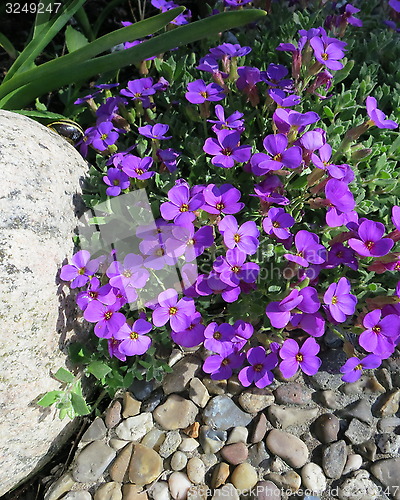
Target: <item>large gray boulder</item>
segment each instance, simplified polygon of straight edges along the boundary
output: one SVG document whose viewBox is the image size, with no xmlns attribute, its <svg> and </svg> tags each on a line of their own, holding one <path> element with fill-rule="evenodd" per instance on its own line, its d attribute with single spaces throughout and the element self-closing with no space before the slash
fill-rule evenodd
<svg viewBox="0 0 400 500">
<path fill-rule="evenodd" d="M 4 494 L 41 467 L 67 438 L 74 426 L 67 419 L 60 421 L 55 409 L 41 408 L 36 403 L 45 392 L 61 387 L 50 375 L 66 363 L 65 345 L 71 337 L 82 331 L 81 323 L 76 319 L 75 302 L 68 297 L 68 287 L 60 283 L 58 277 L 60 267 L 73 253 L 72 237 L 77 224 L 77 207 L 79 203 L 80 184 L 87 172 L 86 162 L 68 142 L 47 128 L 26 117 L 6 111 L 0 111 L 0 163 L 1 167 L 0 198 L 0 302 L 1 306 L 0 379 L 0 495 Z"/>
</svg>

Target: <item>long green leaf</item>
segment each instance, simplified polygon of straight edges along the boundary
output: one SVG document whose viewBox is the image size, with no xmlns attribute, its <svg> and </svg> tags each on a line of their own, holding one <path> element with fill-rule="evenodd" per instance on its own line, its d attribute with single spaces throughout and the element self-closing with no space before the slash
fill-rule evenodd
<svg viewBox="0 0 400 500">
<path fill-rule="evenodd" d="M 0 45 L 7 53 L 12 59 L 16 59 L 18 55 L 18 51 L 15 48 L 11 41 L 2 33 L 0 33 Z"/>
<path fill-rule="evenodd" d="M 56 72 L 68 67 L 68 71 L 81 61 L 86 61 L 109 49 L 114 46 L 124 42 L 142 38 L 159 30 L 165 26 L 185 9 L 180 7 L 126 27 L 122 28 L 104 36 L 71 53 L 48 62 L 38 67 L 20 74 L 16 75 L 10 80 L 0 85 L 0 98 L 4 97 L 8 93 L 38 78 L 41 78 L 42 71 L 50 73 L 52 68 L 56 68 Z"/>
<path fill-rule="evenodd" d="M 76 13 L 75 17 L 78 22 L 80 25 L 84 34 L 89 41 L 93 41 L 95 38 L 90 22 L 87 16 L 86 12 L 82 6 Z"/>
<path fill-rule="evenodd" d="M 94 36 L 97 37 L 97 35 L 103 23 L 108 17 L 110 13 L 117 5 L 123 1 L 124 0 L 112 0 L 107 3 L 107 4 L 102 10 L 98 18 L 94 24 L 93 29 Z"/>
<path fill-rule="evenodd" d="M 44 24 L 43 24 L 36 37 L 32 39 L 30 43 L 26 46 L 9 70 L 2 83 L 9 81 L 16 74 L 24 72 L 32 66 L 36 58 L 64 26 L 80 7 L 84 4 L 86 0 L 72 0 L 58 16 Z"/>
<path fill-rule="evenodd" d="M 79 63 L 72 66 L 64 65 L 63 58 L 53 61 L 53 65 L 47 68 L 43 65 L 31 71 L 30 80 L 25 84 L 24 88 L 12 89 L 12 95 L 5 95 L 0 102 L 0 108 L 9 109 L 25 106 L 37 97 L 50 91 L 75 82 L 83 81 L 97 74 L 118 69 L 139 62 L 144 59 L 157 55 L 173 48 L 181 46 L 235 27 L 257 21 L 267 14 L 261 10 L 250 9 L 248 10 L 225 12 L 200 21 L 183 26 L 153 38 L 135 47 Z M 0 88 L 0 92 L 4 89 Z"/>
<path fill-rule="evenodd" d="M 34 25 L 34 29 L 32 39 L 34 39 L 38 36 L 42 29 L 44 24 L 46 24 L 50 18 L 51 15 L 50 8 L 52 0 L 42 0 L 40 4 L 44 7 L 41 9 L 37 8 L 37 11 Z"/>
</svg>

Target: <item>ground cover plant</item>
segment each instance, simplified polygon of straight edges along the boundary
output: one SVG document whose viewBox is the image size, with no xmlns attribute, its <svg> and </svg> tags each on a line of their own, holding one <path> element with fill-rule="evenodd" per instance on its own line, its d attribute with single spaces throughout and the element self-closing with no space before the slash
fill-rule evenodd
<svg viewBox="0 0 400 500">
<path fill-rule="evenodd" d="M 135 378 L 160 379 L 170 369 L 166 356 L 174 345 L 189 348 L 201 347 L 204 355 L 203 371 L 215 379 L 227 379 L 235 372 L 243 386 L 267 387 L 277 375 L 290 379 L 298 369 L 311 376 L 319 370 L 324 350 L 338 341 L 349 358 L 340 369 L 346 382 L 356 381 L 365 369 L 376 368 L 395 353 L 400 337 L 400 287 L 397 273 L 400 268 L 400 214 L 397 169 L 400 153 L 398 130 L 400 110 L 398 57 L 400 50 L 397 28 L 399 1 L 355 4 L 323 2 L 300 4 L 271 2 L 267 19 L 198 45 L 191 51 L 180 49 L 143 61 L 129 78 L 99 83 L 76 99 L 71 117 L 87 127 L 76 147 L 92 163 L 84 200 L 95 215 L 90 222 L 101 231 L 93 236 L 76 238 L 81 248 L 59 274 L 77 294 L 77 302 L 85 320 L 95 325 L 92 346 L 71 345 L 71 358 L 96 377 L 111 396 L 119 387 L 129 387 Z M 63 415 L 87 414 L 75 376 L 62 369 L 57 375 L 67 388 L 45 395 L 40 404 L 57 403 Z M 105 253 L 93 248 L 93 238 L 101 238 L 102 228 L 115 219 L 124 222 L 122 244 Z M 145 188 L 155 223 L 141 225 L 141 209 L 146 210 L 146 201 L 129 195 Z M 162 273 L 178 267 L 179 280 L 166 287 Z M 251 2 L 227 1 L 215 8 L 246 9 Z M 172 2 L 151 2 L 161 10 L 171 8 Z M 155 295 L 154 280 L 164 287 Z"/>
</svg>

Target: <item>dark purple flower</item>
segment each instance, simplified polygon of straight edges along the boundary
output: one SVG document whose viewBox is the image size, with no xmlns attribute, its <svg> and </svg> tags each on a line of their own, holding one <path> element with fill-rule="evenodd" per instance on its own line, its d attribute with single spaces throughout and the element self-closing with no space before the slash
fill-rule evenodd
<svg viewBox="0 0 400 500">
<path fill-rule="evenodd" d="M 228 57 L 239 57 L 244 56 L 251 52 L 251 48 L 247 46 L 243 46 L 243 47 L 239 44 L 224 43 L 216 47 L 208 50 L 215 59 L 222 59 L 227 56 Z"/>
<path fill-rule="evenodd" d="M 360 9 L 357 8 L 350 4 L 345 5 L 345 11 L 343 15 L 343 17 L 347 23 L 357 27 L 361 27 L 363 26 L 363 22 L 359 19 L 353 16 L 353 14 L 360 12 Z"/>
<path fill-rule="evenodd" d="M 142 180 L 148 179 L 155 175 L 154 171 L 149 170 L 153 164 L 153 159 L 150 157 L 146 157 L 142 158 L 132 155 L 127 155 L 121 162 L 123 172 L 130 177 L 135 178 Z"/>
<path fill-rule="evenodd" d="M 301 329 L 310 335 L 314 337 L 321 337 L 325 332 L 325 321 L 322 316 L 320 312 L 316 312 L 311 314 L 312 313 L 293 314 L 290 320 L 291 325 L 297 328 Z"/>
<path fill-rule="evenodd" d="M 367 352 L 372 352 L 383 358 L 388 358 L 394 351 L 395 346 L 394 341 L 400 334 L 400 317 L 395 314 L 390 314 L 382 318 L 381 319 L 382 313 L 380 309 L 376 309 L 366 314 L 363 320 L 363 326 L 367 329 L 362 332 L 358 339 L 360 346 L 364 348 Z"/>
<path fill-rule="evenodd" d="M 335 179 L 329 179 L 325 187 L 325 192 L 326 198 L 330 203 L 330 205 L 335 207 L 341 212 L 346 213 L 351 212 L 355 207 L 355 201 L 353 195 L 349 189 L 346 182 Z"/>
<path fill-rule="evenodd" d="M 342 380 L 345 382 L 351 383 L 357 381 L 361 377 L 363 369 L 372 369 L 377 368 L 381 365 L 382 359 L 378 356 L 374 354 L 370 354 L 361 359 L 355 356 L 348 359 L 345 363 L 340 369 L 340 373 L 344 373 Z"/>
<path fill-rule="evenodd" d="M 195 312 L 190 319 L 190 323 L 186 329 L 180 332 L 171 331 L 171 336 L 172 340 L 177 344 L 181 346 L 189 348 L 197 346 L 201 344 L 204 340 L 204 333 L 205 327 L 202 323 L 201 325 L 202 317 L 199 312 Z"/>
<path fill-rule="evenodd" d="M 211 322 L 204 330 L 204 335 L 205 339 L 204 344 L 205 348 L 211 351 L 219 352 L 219 347 L 221 343 L 231 343 L 235 333 L 233 326 L 227 323 L 223 323 L 219 325 L 215 322 Z"/>
<path fill-rule="evenodd" d="M 118 139 L 119 135 L 114 129 L 114 125 L 110 122 L 104 121 L 99 124 L 95 128 L 92 133 L 90 142 L 94 148 L 100 151 L 104 151 L 108 149 L 109 146 L 114 144 Z"/>
<path fill-rule="evenodd" d="M 322 264 L 326 259 L 327 253 L 325 247 L 319 243 L 319 237 L 315 234 L 306 230 L 299 230 L 295 236 L 295 244 L 297 251 L 296 255 L 288 254 L 284 254 L 284 257 L 288 260 L 296 263 L 304 267 L 308 267 L 309 264 Z"/>
<path fill-rule="evenodd" d="M 125 323 L 126 319 L 124 315 L 117 311 L 121 308 L 119 301 L 117 301 L 113 304 L 107 305 L 103 304 L 98 301 L 91 301 L 86 308 L 84 312 L 84 317 L 87 322 L 95 322 L 94 333 L 101 338 L 111 338 L 121 327 Z"/>
<path fill-rule="evenodd" d="M 241 280 L 247 283 L 252 283 L 256 281 L 259 273 L 259 268 L 258 264 L 251 262 L 245 263 L 247 256 L 246 254 L 237 248 L 227 250 L 226 257 L 219 256 L 214 263 L 214 270 L 220 273 L 220 279 L 225 283 L 233 287 L 238 286 Z"/>
<path fill-rule="evenodd" d="M 392 239 L 388 238 L 382 238 L 385 232 L 385 228 L 383 224 L 369 220 L 364 220 L 360 225 L 358 229 L 358 238 L 351 238 L 348 242 L 351 248 L 356 251 L 359 255 L 367 257 L 380 257 L 386 255 L 391 249 L 394 243 Z"/>
<path fill-rule="evenodd" d="M 233 370 L 241 367 L 244 360 L 244 353 L 239 353 L 234 350 L 231 344 L 221 343 L 218 347 L 218 354 L 209 356 L 205 361 L 203 365 L 203 371 L 210 374 L 211 379 L 216 380 L 223 380 L 228 379 L 232 376 Z"/>
<path fill-rule="evenodd" d="M 318 344 L 313 337 L 309 337 L 300 348 L 299 344 L 293 339 L 286 339 L 279 351 L 279 355 L 282 359 L 279 368 L 283 376 L 287 379 L 292 377 L 297 371 L 299 367 L 307 375 L 311 376 L 317 373 L 322 363 L 320 359 L 316 356 L 320 349 Z"/>
<path fill-rule="evenodd" d="M 221 280 L 218 273 L 212 270 L 209 275 L 200 275 L 195 286 L 195 289 L 199 296 L 208 296 L 214 294 L 220 294 L 222 298 L 225 302 L 230 303 L 235 302 L 238 298 L 241 292 L 241 287 L 239 286 L 232 287 L 225 283 Z"/>
<path fill-rule="evenodd" d="M 168 193 L 168 197 L 170 201 L 161 204 L 160 209 L 162 217 L 166 220 L 173 220 L 175 224 L 181 224 L 183 225 L 194 221 L 196 217 L 194 213 L 197 210 L 201 208 L 204 203 L 204 199 L 201 193 L 191 196 L 190 187 L 186 184 L 179 184 L 171 188 Z"/>
<path fill-rule="evenodd" d="M 168 148 L 163 150 L 159 149 L 157 151 L 157 155 L 160 160 L 161 160 L 161 164 L 167 168 L 170 173 L 176 171 L 177 167 L 177 159 L 178 159 L 180 155 L 178 152 L 171 148 Z"/>
<path fill-rule="evenodd" d="M 225 4 L 232 7 L 241 7 L 251 2 L 253 0 L 224 0 Z"/>
<path fill-rule="evenodd" d="M 118 110 L 118 106 L 121 104 L 126 104 L 127 102 L 126 100 L 118 96 L 116 96 L 107 98 L 105 102 L 98 107 L 96 111 L 96 117 L 97 117 L 96 121 L 97 125 L 104 121 L 112 121 L 117 116 Z"/>
<path fill-rule="evenodd" d="M 71 264 L 64 265 L 61 269 L 60 278 L 64 281 L 71 281 L 70 285 L 72 289 L 84 286 L 89 281 L 91 276 L 98 270 L 99 262 L 97 259 L 90 260 L 90 253 L 86 250 L 81 250 L 71 257 Z"/>
<path fill-rule="evenodd" d="M 310 41 L 310 45 L 311 45 L 314 51 L 314 55 L 318 62 L 324 65 L 331 70 L 339 70 L 343 68 L 343 64 L 338 61 L 344 58 L 344 53 L 340 45 L 335 42 L 325 44 L 321 38 L 317 37 L 313 37 Z"/>
<path fill-rule="evenodd" d="M 283 185 L 278 176 L 274 175 L 270 175 L 270 176 L 266 178 L 260 183 L 254 186 L 255 195 L 249 195 L 252 196 L 257 196 L 261 200 L 266 203 L 273 203 L 281 205 L 287 205 L 290 203 L 289 199 L 281 194 L 283 190 Z"/>
<path fill-rule="evenodd" d="M 268 212 L 266 217 L 263 220 L 263 228 L 266 233 L 270 235 L 275 234 L 279 239 L 284 240 L 290 237 L 291 233 L 287 229 L 295 224 L 294 218 L 290 215 L 282 208 L 271 207 Z"/>
<path fill-rule="evenodd" d="M 346 321 L 347 317 L 354 314 L 358 298 L 350 293 L 351 287 L 349 280 L 344 277 L 339 279 L 338 283 L 331 283 L 324 295 L 324 303 L 326 304 L 333 319 L 339 323 Z"/>
<path fill-rule="evenodd" d="M 352 269 L 357 270 L 358 268 L 358 262 L 352 249 L 346 247 L 341 243 L 334 243 L 328 253 L 328 260 L 326 264 L 326 268 L 338 267 L 341 263 L 345 265 Z"/>
<path fill-rule="evenodd" d="M 236 214 L 244 208 L 244 203 L 240 202 L 241 192 L 230 184 L 224 184 L 218 187 L 214 184 L 210 184 L 203 190 L 204 200 L 204 204 L 202 209 L 208 213 L 217 215 L 222 214 Z"/>
<path fill-rule="evenodd" d="M 293 169 L 299 167 L 302 161 L 302 155 L 301 148 L 297 146 L 292 146 L 288 148 L 288 138 L 283 134 L 278 134 L 274 135 L 269 135 L 264 138 L 263 143 L 265 150 L 270 154 L 260 153 L 254 154 L 251 159 L 252 172 L 258 176 L 263 175 L 274 170 L 279 170 L 284 167 L 291 168 Z"/>
<path fill-rule="evenodd" d="M 247 95 L 249 100 L 253 106 L 257 105 L 259 101 L 258 91 L 256 85 L 261 81 L 260 74 L 260 70 L 255 67 L 251 67 L 245 66 L 243 67 L 239 67 L 237 70 L 239 77 L 236 83 L 237 88 L 245 94 Z"/>
<path fill-rule="evenodd" d="M 243 113 L 236 111 L 232 114 L 229 117 L 225 118 L 225 113 L 224 108 L 220 105 L 215 105 L 215 113 L 218 119 L 219 120 L 207 120 L 207 121 L 215 124 L 213 128 L 214 131 L 225 129 L 232 130 L 236 130 L 240 132 L 244 130 L 243 124 L 244 122 L 243 117 Z"/>
<path fill-rule="evenodd" d="M 285 108 L 286 107 L 291 107 L 300 104 L 301 100 L 300 96 L 293 94 L 287 95 L 283 90 L 279 89 L 269 89 L 268 92 L 269 96 L 281 107 Z"/>
<path fill-rule="evenodd" d="M 157 123 L 154 125 L 146 125 L 142 127 L 138 127 L 138 132 L 143 136 L 155 140 L 166 140 L 172 138 L 172 136 L 165 136 L 169 129 L 169 125 L 165 124 Z"/>
<path fill-rule="evenodd" d="M 302 132 L 306 126 L 317 122 L 320 118 L 318 114 L 314 112 L 310 111 L 305 113 L 300 113 L 296 111 L 282 108 L 277 108 L 273 115 L 273 120 L 279 132 L 282 133 L 287 134 L 291 128 L 297 131 Z"/>
<path fill-rule="evenodd" d="M 394 129 L 398 127 L 398 124 L 392 120 L 387 119 L 385 114 L 377 108 L 377 101 L 374 97 L 370 96 L 366 100 L 366 106 L 368 115 L 372 123 L 373 124 L 382 129 Z"/>
<path fill-rule="evenodd" d="M 250 159 L 251 153 L 251 146 L 240 145 L 240 134 L 238 131 L 220 130 L 217 133 L 217 138 L 207 138 L 203 147 L 203 150 L 208 154 L 214 156 L 211 161 L 213 165 L 225 168 L 230 168 L 234 166 L 235 162 L 240 163 L 246 162 Z"/>
<path fill-rule="evenodd" d="M 119 351 L 128 356 L 139 355 L 144 354 L 149 348 L 151 344 L 151 339 L 146 334 L 150 332 L 153 326 L 151 323 L 143 319 L 138 319 L 130 326 L 126 323 L 114 334 L 114 338 L 121 341 L 119 347 Z"/>
<path fill-rule="evenodd" d="M 158 327 L 165 325 L 169 321 L 172 330 L 178 332 L 185 330 L 190 325 L 191 319 L 195 312 L 195 307 L 193 299 L 185 298 L 178 300 L 178 294 L 175 289 L 170 288 L 159 294 L 158 299 L 159 306 L 153 311 L 153 315 L 152 317 L 154 325 Z"/>
<path fill-rule="evenodd" d="M 262 71 L 260 74 L 262 81 L 266 82 L 270 86 L 274 88 L 278 87 L 285 90 L 291 90 L 293 86 L 293 80 L 283 78 L 288 74 L 288 70 L 284 65 L 270 63 L 266 71 Z"/>
<path fill-rule="evenodd" d="M 257 388 L 263 388 L 272 383 L 274 379 L 272 371 L 278 364 L 278 358 L 277 354 L 273 353 L 266 355 L 266 350 L 261 346 L 250 348 L 247 352 L 247 360 L 251 366 L 246 367 L 241 370 L 238 375 L 239 380 L 244 387 L 249 387 L 253 382 Z"/>
<path fill-rule="evenodd" d="M 128 176 L 124 172 L 117 168 L 109 168 L 106 176 L 103 176 L 103 182 L 109 186 L 106 190 L 106 194 L 109 196 L 118 196 L 122 190 L 127 189 L 130 185 L 130 181 Z"/>
<path fill-rule="evenodd" d="M 395 12 L 400 13 L 400 0 L 389 0 L 388 4 Z"/>
<path fill-rule="evenodd" d="M 185 95 L 186 99 L 190 102 L 194 104 L 200 104 L 206 101 L 212 102 L 219 101 L 225 98 L 224 89 L 215 83 L 207 84 L 201 79 L 195 81 L 188 84 L 187 87 L 188 91 Z"/>
<path fill-rule="evenodd" d="M 219 230 L 223 235 L 224 242 L 227 248 L 232 249 L 236 247 L 240 250 L 248 255 L 252 255 L 256 252 L 259 245 L 258 237 L 260 233 L 254 221 L 250 221 L 246 222 L 239 227 L 237 220 L 233 215 L 227 215 L 219 222 L 218 226 Z"/>
</svg>

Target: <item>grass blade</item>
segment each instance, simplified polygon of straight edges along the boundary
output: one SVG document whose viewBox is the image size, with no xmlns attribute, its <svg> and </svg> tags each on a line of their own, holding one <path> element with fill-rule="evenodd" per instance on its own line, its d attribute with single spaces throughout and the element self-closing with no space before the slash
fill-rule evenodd
<svg viewBox="0 0 400 500">
<path fill-rule="evenodd" d="M 18 52 L 15 48 L 10 40 L 2 33 L 0 33 L 0 45 L 7 53 L 12 59 L 16 59 L 18 56 Z"/>
</svg>

